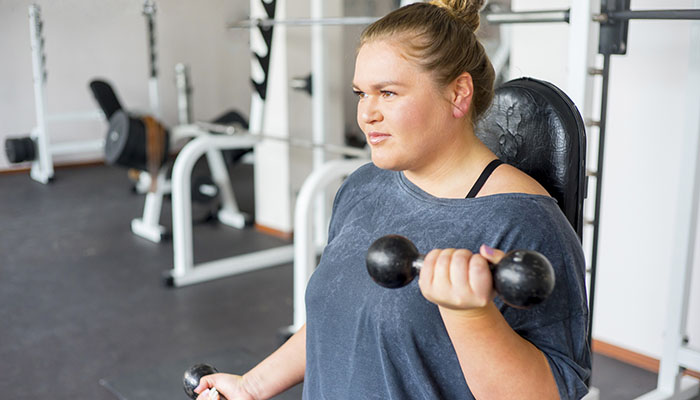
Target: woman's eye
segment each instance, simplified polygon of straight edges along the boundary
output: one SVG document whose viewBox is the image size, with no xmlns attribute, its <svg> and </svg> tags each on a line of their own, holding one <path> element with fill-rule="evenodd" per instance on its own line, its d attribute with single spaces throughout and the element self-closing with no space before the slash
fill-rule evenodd
<svg viewBox="0 0 700 400">
<path fill-rule="evenodd" d="M 353 92 L 357 97 L 361 99 L 366 97 L 366 93 L 363 92 L 358 90 L 353 90 Z"/>
<path fill-rule="evenodd" d="M 382 90 L 381 93 L 383 97 L 392 97 L 396 95 L 397 94 L 391 91 L 390 91 Z"/>
</svg>

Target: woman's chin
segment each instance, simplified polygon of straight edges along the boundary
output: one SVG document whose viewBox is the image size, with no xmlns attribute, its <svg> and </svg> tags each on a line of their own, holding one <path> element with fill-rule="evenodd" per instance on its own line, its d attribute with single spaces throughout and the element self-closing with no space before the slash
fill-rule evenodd
<svg viewBox="0 0 700 400">
<path fill-rule="evenodd" d="M 396 162 L 396 160 L 385 157 L 380 157 L 382 156 L 376 155 L 373 151 L 371 158 L 373 164 L 379 168 L 389 170 L 399 171 L 404 169 L 400 164 Z"/>
</svg>

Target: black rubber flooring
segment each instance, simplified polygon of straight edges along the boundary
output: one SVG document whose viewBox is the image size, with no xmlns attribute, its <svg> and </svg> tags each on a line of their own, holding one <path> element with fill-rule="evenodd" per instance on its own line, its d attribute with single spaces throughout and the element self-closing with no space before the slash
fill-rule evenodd
<svg viewBox="0 0 700 400">
<path fill-rule="evenodd" d="M 276 330 L 292 322 L 292 266 L 284 265 L 187 287 L 174 289 L 164 287 L 162 273 L 172 267 L 172 243 L 153 244 L 130 233 L 130 220 L 142 213 L 143 195 L 133 194 L 125 171 L 109 167 L 93 166 L 57 170 L 55 182 L 47 186 L 34 182 L 25 174 L 0 174 L 0 380 L 0 399 L 186 399 L 181 386 L 182 373 L 193 363 L 207 360 L 223 370 L 241 373 L 275 349 L 279 340 Z M 195 225 L 195 258 L 199 262 L 289 243 L 246 228 L 241 231 L 211 222 Z M 595 356 L 593 384 L 601 390 L 603 400 L 631 399 L 655 387 L 656 375 L 601 356 Z M 234 186 L 242 209 L 253 212 L 252 170 L 249 165 L 237 165 L 232 172 Z M 302 390 L 299 385 L 280 399 L 298 399 Z M 165 204 L 162 222 L 170 227 L 170 207 Z"/>
</svg>

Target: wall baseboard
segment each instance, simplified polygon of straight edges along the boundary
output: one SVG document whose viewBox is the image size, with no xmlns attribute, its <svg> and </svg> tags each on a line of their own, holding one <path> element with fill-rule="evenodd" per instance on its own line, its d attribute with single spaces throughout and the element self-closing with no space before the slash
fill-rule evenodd
<svg viewBox="0 0 700 400">
<path fill-rule="evenodd" d="M 293 240 L 293 233 L 278 230 L 273 228 L 258 224 L 253 225 L 256 230 L 265 234 L 286 240 Z M 82 167 L 101 166 L 105 165 L 104 160 L 89 160 L 87 161 L 73 162 L 54 165 L 54 169 L 58 170 L 63 169 Z M 0 175 L 8 175 L 29 173 L 32 167 L 28 166 L 27 167 L 23 167 L 7 169 L 0 169 Z"/>
<path fill-rule="evenodd" d="M 86 160 L 88 161 L 70 162 L 64 163 L 54 164 L 54 169 L 57 170 L 70 168 L 81 167 L 101 166 L 105 165 L 104 160 Z M 16 174 L 29 173 L 31 169 L 31 166 L 27 166 L 25 167 L 12 168 L 4 169 L 0 169 L 0 175 L 9 174 L 7 175 Z"/>
<path fill-rule="evenodd" d="M 256 223 L 254 226 L 256 230 L 265 234 L 286 240 L 293 240 L 293 233 L 289 232 L 282 231 L 262 225 Z"/>
<path fill-rule="evenodd" d="M 660 361 L 658 359 L 651 357 L 602 341 L 593 339 L 592 348 L 593 352 L 600 354 L 654 373 L 658 373 Z M 685 370 L 684 374 L 695 378 L 700 379 L 700 372 L 692 370 Z"/>
</svg>

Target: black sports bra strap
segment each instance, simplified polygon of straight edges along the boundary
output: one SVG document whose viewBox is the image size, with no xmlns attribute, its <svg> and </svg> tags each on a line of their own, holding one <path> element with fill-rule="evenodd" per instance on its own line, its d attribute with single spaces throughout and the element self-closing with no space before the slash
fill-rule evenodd
<svg viewBox="0 0 700 400">
<path fill-rule="evenodd" d="M 467 195 L 466 198 L 474 198 L 479 192 L 494 170 L 504 162 L 498 159 L 494 159 L 486 166 L 472 188 Z"/>
</svg>

